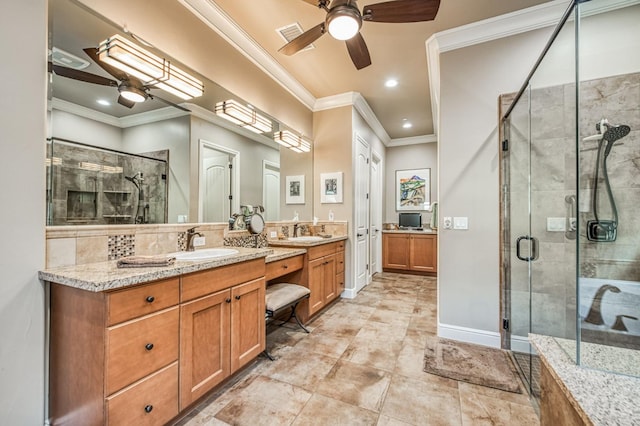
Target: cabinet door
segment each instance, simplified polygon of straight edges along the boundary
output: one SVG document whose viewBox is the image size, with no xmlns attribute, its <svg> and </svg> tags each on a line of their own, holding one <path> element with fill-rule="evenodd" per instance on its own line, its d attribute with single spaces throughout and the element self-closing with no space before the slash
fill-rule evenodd
<svg viewBox="0 0 640 426">
<path fill-rule="evenodd" d="M 407 234 L 389 234 L 387 233 L 383 235 L 383 268 L 398 269 L 405 269 L 409 268 L 409 238 Z"/>
<path fill-rule="evenodd" d="M 324 264 L 325 258 L 319 258 L 309 262 L 308 283 L 310 293 L 310 297 L 308 301 L 308 315 L 311 316 L 321 309 L 324 305 L 325 290 L 324 289 L 324 270 L 325 272 Z"/>
<path fill-rule="evenodd" d="M 429 272 L 437 272 L 437 240 L 435 235 L 412 235 L 410 238 L 410 260 L 411 270 Z"/>
<path fill-rule="evenodd" d="M 324 298 L 324 305 L 328 304 L 336 298 L 339 294 L 337 289 L 336 270 L 337 272 L 336 263 L 336 259 L 335 255 L 323 257 L 324 260 L 323 265 L 324 269 L 323 274 L 324 292 L 323 290 Z"/>
<path fill-rule="evenodd" d="M 230 322 L 231 290 L 226 290 L 192 301 L 181 306 L 180 341 L 180 395 L 181 409 L 185 408 L 190 404 L 227 377 L 230 373 Z"/>
<path fill-rule="evenodd" d="M 232 288 L 231 293 L 232 300 L 231 305 L 231 369 L 232 373 L 252 360 L 265 349 L 265 280 L 261 278 Z"/>
</svg>

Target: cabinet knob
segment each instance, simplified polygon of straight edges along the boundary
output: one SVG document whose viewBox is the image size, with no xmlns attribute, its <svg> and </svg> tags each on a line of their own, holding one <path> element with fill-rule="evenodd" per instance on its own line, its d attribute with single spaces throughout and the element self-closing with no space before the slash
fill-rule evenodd
<svg viewBox="0 0 640 426">
<path fill-rule="evenodd" d="M 236 295 L 235 298 L 236 300 L 240 300 L 241 298 L 241 296 L 240 295 Z"/>
<path fill-rule="evenodd" d="M 154 345 L 152 343 L 148 343 L 145 345 L 145 349 L 148 351 L 151 351 L 153 349 Z"/>
<path fill-rule="evenodd" d="M 226 303 L 230 303 L 231 302 L 231 298 L 226 298 L 225 301 Z"/>
<path fill-rule="evenodd" d="M 150 303 L 154 302 L 155 299 L 154 296 L 149 296 L 147 297 L 146 298 L 146 302 Z"/>
<path fill-rule="evenodd" d="M 150 413 L 153 409 L 153 406 L 151 405 L 146 405 L 144 408 L 144 409 L 146 413 Z"/>
<path fill-rule="evenodd" d="M 288 265 L 284 264 L 283 267 L 285 269 L 289 268 L 288 267 Z"/>
</svg>

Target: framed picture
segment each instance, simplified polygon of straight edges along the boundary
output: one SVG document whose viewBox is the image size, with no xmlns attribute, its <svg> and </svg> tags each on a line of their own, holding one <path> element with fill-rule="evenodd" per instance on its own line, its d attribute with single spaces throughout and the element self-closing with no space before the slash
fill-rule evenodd
<svg viewBox="0 0 640 426">
<path fill-rule="evenodd" d="M 396 211 L 407 210 L 428 210 L 430 207 L 430 168 L 423 169 L 396 170 Z"/>
<path fill-rule="evenodd" d="M 300 175 L 298 176 L 286 176 L 286 195 L 285 200 L 286 204 L 305 204 L 305 195 L 304 191 L 305 187 L 305 175 Z"/>
<path fill-rule="evenodd" d="M 336 172 L 334 173 L 322 173 L 321 176 L 320 188 L 321 194 L 321 203 L 343 203 L 342 172 Z"/>
</svg>

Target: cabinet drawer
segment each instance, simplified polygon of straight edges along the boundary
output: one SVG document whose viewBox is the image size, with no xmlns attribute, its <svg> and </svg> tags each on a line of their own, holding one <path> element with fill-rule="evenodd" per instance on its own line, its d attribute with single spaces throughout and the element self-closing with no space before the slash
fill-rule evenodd
<svg viewBox="0 0 640 426">
<path fill-rule="evenodd" d="M 303 255 L 299 255 L 297 256 L 277 261 L 266 264 L 266 277 L 265 277 L 267 281 L 287 274 L 298 270 L 303 268 Z"/>
<path fill-rule="evenodd" d="M 167 310 L 109 328 L 107 334 L 106 385 L 107 395 L 111 394 L 178 359 L 179 313 L 178 306 Z"/>
<path fill-rule="evenodd" d="M 179 303 L 179 278 L 174 278 L 136 287 L 134 287 L 124 290 L 115 291 L 107 295 L 108 317 L 108 325 L 112 325 L 138 317 L 162 310 Z"/>
<path fill-rule="evenodd" d="M 345 249 L 345 242 L 344 240 L 336 243 L 336 252 L 344 251 Z"/>
<path fill-rule="evenodd" d="M 175 362 L 138 383 L 107 399 L 107 424 L 116 426 L 128 424 L 133 425 L 164 425 L 178 414 L 178 363 Z"/>
<path fill-rule="evenodd" d="M 237 283 L 251 281 L 265 275 L 265 262 L 264 258 L 261 258 L 253 260 L 220 267 L 210 270 L 198 272 L 183 276 L 182 281 L 182 301 L 188 301 L 229 288 Z"/>
<path fill-rule="evenodd" d="M 321 245 L 310 247 L 307 250 L 308 254 L 308 258 L 310 261 L 322 257 L 336 253 L 336 243 L 329 243 Z"/>
<path fill-rule="evenodd" d="M 339 295 L 344 291 L 345 287 L 345 275 L 344 271 L 343 271 L 336 274 L 337 295 Z"/>
<path fill-rule="evenodd" d="M 338 253 L 335 257 L 336 261 L 336 272 L 339 273 L 344 272 L 345 262 L 344 257 L 344 253 L 342 252 Z"/>
</svg>

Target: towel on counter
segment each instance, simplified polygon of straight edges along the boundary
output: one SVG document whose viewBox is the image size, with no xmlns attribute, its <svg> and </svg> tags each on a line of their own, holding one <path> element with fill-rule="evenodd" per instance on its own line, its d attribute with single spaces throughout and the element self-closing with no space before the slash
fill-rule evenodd
<svg viewBox="0 0 640 426">
<path fill-rule="evenodd" d="M 438 227 L 438 204 L 439 203 L 435 202 L 431 204 L 432 212 L 430 223 L 430 228 L 435 229 L 439 228 Z"/>
<path fill-rule="evenodd" d="M 170 257 L 163 255 L 157 256 L 130 256 L 122 258 L 117 261 L 117 268 L 153 267 L 164 267 L 172 265 L 176 259 L 175 257 Z"/>
</svg>

